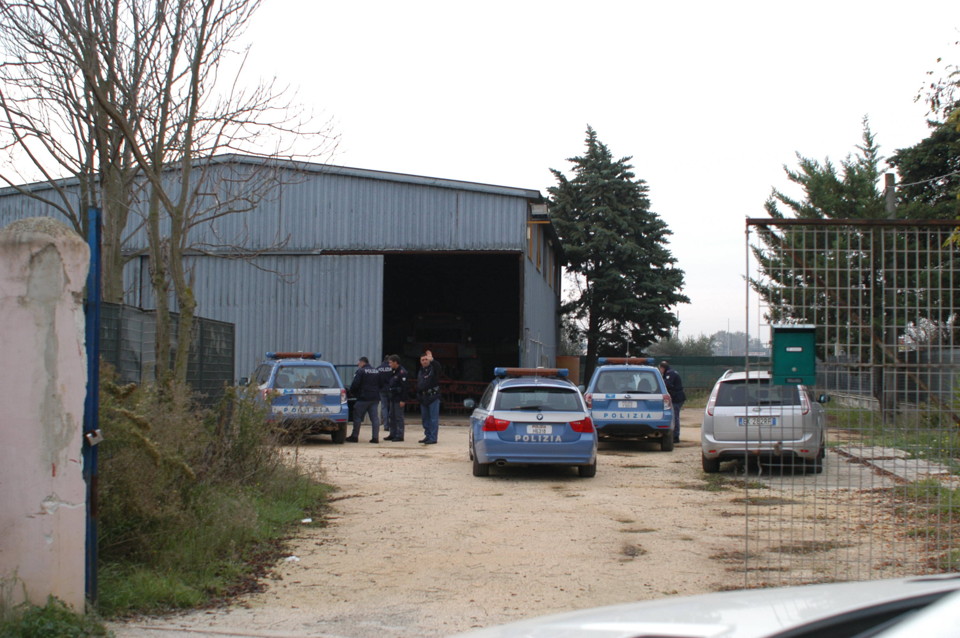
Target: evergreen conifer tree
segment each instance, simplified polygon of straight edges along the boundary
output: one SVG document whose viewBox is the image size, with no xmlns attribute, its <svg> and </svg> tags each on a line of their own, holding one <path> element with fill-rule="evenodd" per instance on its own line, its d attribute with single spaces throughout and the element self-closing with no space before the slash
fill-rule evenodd
<svg viewBox="0 0 960 638">
<path fill-rule="evenodd" d="M 836 355 L 853 358 L 864 364 L 891 365 L 898 356 L 897 340 L 911 324 L 950 325 L 952 321 L 953 268 L 941 268 L 954 255 L 937 249 L 943 242 L 945 233 L 902 233 L 883 225 L 889 218 L 880 186 L 882 157 L 866 119 L 858 152 L 841 162 L 839 171 L 831 161 L 820 162 L 798 155 L 799 169 L 784 168 L 789 180 L 800 188 L 802 197 L 792 197 L 775 188 L 765 207 L 769 217 L 778 220 L 810 220 L 810 224 L 755 227 L 760 241 L 751 247 L 761 274 L 750 278 L 750 285 L 768 305 L 766 319 L 771 323 L 803 323 L 817 326 L 817 341 L 828 346 L 819 356 Z M 896 211 L 896 219 L 930 217 L 932 206 L 904 206 Z M 827 232 L 821 221 L 851 221 L 851 230 Z M 872 394 L 880 400 L 884 395 L 883 375 L 873 375 Z M 876 225 L 856 223 L 866 220 L 876 221 Z"/>
<path fill-rule="evenodd" d="M 689 299 L 681 293 L 684 281 L 683 271 L 675 267 L 675 260 L 667 246 L 667 238 L 671 233 L 666 224 L 650 207 L 647 183 L 635 177 L 629 164 L 630 157 L 614 160 L 608 148 L 598 140 L 595 130 L 588 126 L 585 155 L 568 159 L 573 163 L 573 176 L 570 180 L 557 170 L 550 169 L 558 183 L 548 189 L 551 218 L 563 245 L 568 271 L 576 274 L 580 283 L 579 295 L 564 304 L 563 311 L 579 320 L 587 345 L 587 376 L 591 375 L 597 355 L 638 354 L 644 347 L 669 334 L 679 323 L 671 309 L 679 303 L 689 303 Z"/>
</svg>

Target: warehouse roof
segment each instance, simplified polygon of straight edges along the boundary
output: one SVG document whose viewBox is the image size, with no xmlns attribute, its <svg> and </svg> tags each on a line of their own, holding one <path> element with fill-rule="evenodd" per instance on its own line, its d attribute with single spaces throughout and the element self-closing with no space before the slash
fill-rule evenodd
<svg viewBox="0 0 960 638">
<path fill-rule="evenodd" d="M 226 164 L 245 164 L 253 166 L 270 166 L 308 173 L 325 174 L 444 188 L 524 198 L 536 202 L 544 201 L 541 193 L 535 190 L 447 179 L 341 166 L 298 160 L 268 158 L 239 154 L 225 154 L 212 157 L 208 161 L 211 165 Z M 50 182 L 46 180 L 38 182 L 0 189 L 0 197 L 24 191 L 45 190 L 50 187 Z M 61 187 L 68 187 L 79 182 L 75 177 L 55 181 Z M 170 170 L 178 170 L 172 166 Z"/>
</svg>

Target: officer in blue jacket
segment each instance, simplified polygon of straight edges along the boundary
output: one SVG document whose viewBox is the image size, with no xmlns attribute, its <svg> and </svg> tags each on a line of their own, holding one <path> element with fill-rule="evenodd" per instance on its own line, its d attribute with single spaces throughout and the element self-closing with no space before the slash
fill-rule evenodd
<svg viewBox="0 0 960 638">
<path fill-rule="evenodd" d="M 380 406 L 379 411 L 380 421 L 386 434 L 385 440 L 391 440 L 393 432 L 389 416 L 390 399 L 389 390 L 390 379 L 393 375 L 393 371 L 388 362 L 388 355 L 384 355 L 383 361 L 377 368 L 380 386 L 379 390 Z"/>
<path fill-rule="evenodd" d="M 404 440 L 405 425 L 404 416 L 404 408 L 409 390 L 408 381 L 408 372 L 402 365 L 398 355 L 389 355 L 388 364 L 391 369 L 391 377 L 389 381 L 389 425 L 390 435 L 384 438 L 391 441 L 399 442 Z"/>
<path fill-rule="evenodd" d="M 686 397 L 681 378 L 677 371 L 671 368 L 668 361 L 664 360 L 659 363 L 659 367 L 672 403 L 674 418 L 674 428 L 673 435 L 674 443 L 680 442 L 680 412 Z"/>
<path fill-rule="evenodd" d="M 358 367 L 350 387 L 350 393 L 357 398 L 354 408 L 353 417 L 353 428 L 351 434 L 345 441 L 357 442 L 361 423 L 365 414 L 369 414 L 372 426 L 372 438 L 369 443 L 379 443 L 379 430 L 380 424 L 378 410 L 380 399 L 380 380 L 378 370 L 370 365 L 368 358 L 364 356 L 359 358 L 357 365 Z"/>
</svg>

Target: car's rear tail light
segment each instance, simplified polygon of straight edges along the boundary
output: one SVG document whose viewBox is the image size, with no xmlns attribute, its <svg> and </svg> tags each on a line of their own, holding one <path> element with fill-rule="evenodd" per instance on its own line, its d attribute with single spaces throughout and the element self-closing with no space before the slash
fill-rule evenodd
<svg viewBox="0 0 960 638">
<path fill-rule="evenodd" d="M 721 384 L 717 384 L 712 391 L 709 397 L 706 407 L 706 411 L 708 415 L 713 416 L 718 393 Z"/>
<path fill-rule="evenodd" d="M 800 397 L 801 410 L 803 415 L 809 414 L 810 409 L 810 403 L 806 394 L 806 393 L 801 391 L 799 395 Z"/>
<path fill-rule="evenodd" d="M 663 394 L 663 410 L 667 410 L 672 408 L 672 402 L 669 394 Z"/>
<path fill-rule="evenodd" d="M 510 420 L 498 419 L 490 415 L 484 420 L 482 427 L 482 431 L 505 431 L 510 424 Z"/>
<path fill-rule="evenodd" d="M 348 401 L 347 395 L 347 391 L 345 388 L 341 388 L 340 393 L 340 404 L 346 404 Z"/>
<path fill-rule="evenodd" d="M 261 397 L 265 402 L 269 397 L 269 395 L 271 391 L 268 387 L 264 389 L 260 390 Z"/>
<path fill-rule="evenodd" d="M 590 433 L 594 432 L 594 426 L 591 419 L 588 417 L 580 420 L 570 422 L 570 425 L 574 432 L 583 433 Z"/>
<path fill-rule="evenodd" d="M 592 406 L 592 393 L 586 393 L 584 396 L 585 402 L 588 409 L 593 407 Z"/>
</svg>

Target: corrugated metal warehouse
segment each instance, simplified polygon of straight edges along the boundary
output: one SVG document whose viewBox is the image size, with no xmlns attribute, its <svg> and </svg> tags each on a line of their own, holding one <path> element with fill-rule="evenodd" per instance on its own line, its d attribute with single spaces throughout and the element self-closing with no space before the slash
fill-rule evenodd
<svg viewBox="0 0 960 638">
<path fill-rule="evenodd" d="M 209 220 L 192 228 L 189 263 L 200 316 L 236 324 L 237 376 L 248 374 L 266 351 L 318 351 L 335 364 L 352 367 L 362 354 L 377 362 L 383 354 L 399 353 L 413 370 L 415 358 L 424 346 L 431 346 L 452 379 L 489 380 L 494 365 L 554 365 L 558 340 L 560 292 L 560 249 L 539 191 L 318 164 L 270 161 L 241 156 L 222 156 L 211 162 L 202 175 Z M 124 271 L 125 303 L 154 309 L 146 255 L 130 259 Z M 60 215 L 47 205 L 9 188 L 0 191 L 0 224 L 31 216 Z M 142 219 L 132 214 L 124 253 L 137 256 L 146 248 L 146 233 L 137 229 Z M 248 198 L 245 190 L 262 188 L 250 210 L 220 215 Z M 29 189 L 40 194 L 50 185 L 34 184 Z"/>
</svg>

